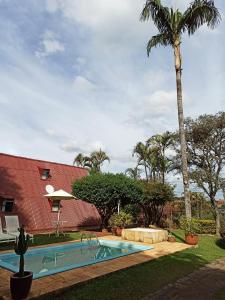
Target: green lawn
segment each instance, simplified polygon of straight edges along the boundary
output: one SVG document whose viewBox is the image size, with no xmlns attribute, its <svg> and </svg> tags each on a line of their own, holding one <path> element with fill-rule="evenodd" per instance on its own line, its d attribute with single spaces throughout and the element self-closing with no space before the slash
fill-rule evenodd
<svg viewBox="0 0 225 300">
<path fill-rule="evenodd" d="M 81 238 L 81 234 L 78 232 L 75 232 L 71 233 L 66 233 L 66 235 L 61 235 L 58 237 L 57 237 L 53 234 L 52 234 L 49 236 L 48 234 L 44 235 L 43 234 L 37 235 L 34 236 L 34 243 L 30 242 L 30 246 L 36 246 L 49 244 L 54 243 L 67 242 L 65 241 L 77 240 Z M 0 244 L 0 251 L 2 250 L 6 250 L 13 249 L 13 244 L 12 242 L 10 243 Z"/>
<path fill-rule="evenodd" d="M 219 289 L 215 295 L 213 296 L 212 300 L 224 300 L 225 298 L 225 285 L 223 288 Z"/>
<path fill-rule="evenodd" d="M 217 238 L 212 236 L 202 236 L 200 239 L 199 247 L 190 249 L 171 255 L 160 258 L 156 260 L 133 267 L 126 270 L 119 271 L 113 274 L 94 280 L 91 282 L 71 289 L 58 297 L 55 296 L 52 298 L 48 296 L 46 299 L 67 299 L 86 300 L 91 299 L 100 300 L 110 300 L 114 299 L 119 300 L 125 299 L 134 300 L 139 299 L 167 284 L 173 282 L 179 278 L 208 263 L 218 258 L 225 256 L 225 251 Z M 179 230 L 175 232 L 178 241 L 182 241 L 183 235 L 182 231 Z"/>
</svg>

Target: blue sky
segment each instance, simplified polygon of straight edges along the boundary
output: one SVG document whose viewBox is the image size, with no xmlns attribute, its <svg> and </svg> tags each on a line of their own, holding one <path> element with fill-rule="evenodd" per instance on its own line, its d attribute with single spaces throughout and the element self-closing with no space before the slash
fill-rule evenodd
<svg viewBox="0 0 225 300">
<path fill-rule="evenodd" d="M 157 31 L 151 22 L 142 23 L 138 20 L 145 0 L 60 0 L 0 0 L 0 100 L 1 152 L 72 164 L 74 156 L 79 152 L 89 152 L 101 147 L 112 157 L 110 165 L 105 164 L 105 170 L 116 172 L 123 171 L 128 167 L 134 166 L 135 162 L 131 155 L 132 149 L 136 142 L 145 140 L 153 134 L 177 129 L 177 118 L 175 79 L 172 49 L 156 48 L 148 59 L 145 48 L 148 39 Z M 223 21 L 218 28 L 212 31 L 203 26 L 195 36 L 190 38 L 185 36 L 182 42 L 184 102 L 185 115 L 194 117 L 206 113 L 214 113 L 225 109 L 225 66 L 224 62 L 225 50 L 225 26 Z M 184 9 L 190 1 L 167 0 L 161 2 Z M 225 7 L 224 1 L 214 1 L 223 14 Z"/>
</svg>

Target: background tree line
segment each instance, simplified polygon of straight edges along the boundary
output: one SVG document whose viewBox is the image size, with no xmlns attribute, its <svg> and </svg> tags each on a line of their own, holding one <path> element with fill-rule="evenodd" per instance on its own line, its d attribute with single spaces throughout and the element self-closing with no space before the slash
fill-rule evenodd
<svg viewBox="0 0 225 300">
<path fill-rule="evenodd" d="M 187 143 L 187 161 L 190 181 L 196 185 L 209 199 L 213 210 L 216 222 L 217 233 L 219 233 L 220 227 L 220 213 L 216 201 L 216 196 L 219 191 L 225 192 L 225 178 L 223 173 L 225 161 L 225 112 L 220 112 L 214 115 L 202 115 L 195 119 L 187 118 L 184 123 L 185 132 Z M 137 158 L 137 163 L 133 168 L 129 168 L 125 171 L 125 175 L 135 180 L 144 181 L 149 183 L 148 188 L 152 183 L 153 190 L 153 183 L 157 183 L 166 184 L 168 174 L 172 172 L 172 176 L 178 173 L 182 174 L 182 161 L 181 148 L 179 140 L 179 133 L 166 131 L 165 133 L 154 135 L 143 142 L 138 142 L 134 147 L 132 155 Z M 75 165 L 88 168 L 90 172 L 95 174 L 101 173 L 101 167 L 105 161 L 110 162 L 110 158 L 105 152 L 100 149 L 91 153 L 89 157 L 79 153 L 74 160 Z M 162 186 L 158 186 L 161 190 L 163 189 Z M 147 210 L 143 208 L 143 213 Z"/>
<path fill-rule="evenodd" d="M 187 157 L 189 176 L 191 183 L 193 183 L 201 190 L 205 193 L 210 201 L 215 214 L 217 233 L 219 233 L 220 227 L 220 213 L 216 201 L 216 195 L 220 190 L 224 195 L 225 183 L 224 169 L 225 161 L 225 112 L 220 112 L 214 115 L 202 115 L 195 119 L 189 118 L 185 120 L 185 132 L 187 143 Z M 165 132 L 165 133 L 152 136 L 145 143 L 139 142 L 134 147 L 133 153 L 137 158 L 137 165 L 133 168 L 126 169 L 126 173 L 131 177 L 136 178 L 140 177 L 142 171 L 146 180 L 165 182 L 166 175 L 172 171 L 172 174 L 181 173 L 182 169 L 181 149 L 180 145 L 178 132 Z"/>
</svg>

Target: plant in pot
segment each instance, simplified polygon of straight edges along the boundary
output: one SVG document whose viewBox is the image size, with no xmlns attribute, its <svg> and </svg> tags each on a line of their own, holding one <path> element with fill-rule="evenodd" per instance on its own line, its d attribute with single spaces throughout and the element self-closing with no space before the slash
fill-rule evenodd
<svg viewBox="0 0 225 300">
<path fill-rule="evenodd" d="M 129 225 L 131 225 L 133 221 L 133 218 L 131 214 L 121 211 L 119 214 L 115 213 L 112 215 L 109 221 L 110 227 L 111 225 L 112 231 L 113 233 L 118 236 L 121 236 L 122 232 L 122 229 Z"/>
<path fill-rule="evenodd" d="M 176 237 L 172 234 L 171 230 L 168 230 L 168 237 L 167 241 L 170 242 L 176 242 Z"/>
<path fill-rule="evenodd" d="M 199 231 L 198 224 L 191 219 L 190 220 L 185 218 L 181 218 L 180 223 L 182 229 L 184 229 L 185 233 L 185 240 L 187 244 L 192 245 L 197 245 L 198 243 L 199 238 L 197 232 Z"/>
<path fill-rule="evenodd" d="M 19 235 L 16 239 L 14 247 L 15 253 L 20 256 L 19 267 L 19 272 L 12 274 L 10 278 L 10 288 L 11 294 L 13 299 L 18 300 L 26 298 L 29 293 L 31 286 L 33 277 L 33 273 L 28 271 L 24 271 L 24 255 L 26 252 L 28 248 L 29 240 L 29 236 L 27 233 L 25 236 L 24 226 L 21 226 L 18 230 L 20 231 Z"/>
</svg>

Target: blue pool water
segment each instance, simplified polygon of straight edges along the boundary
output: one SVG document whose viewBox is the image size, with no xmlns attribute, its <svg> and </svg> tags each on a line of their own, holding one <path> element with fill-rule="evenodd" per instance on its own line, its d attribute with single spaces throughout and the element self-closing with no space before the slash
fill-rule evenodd
<svg viewBox="0 0 225 300">
<path fill-rule="evenodd" d="M 32 271 L 34 275 L 34 279 L 64 271 L 100 262 L 143 251 L 152 249 L 154 247 L 143 246 L 132 243 L 104 240 L 99 240 L 99 243 L 93 240 L 91 242 L 73 243 L 64 245 L 47 247 L 29 250 L 25 255 L 25 270 Z M 15 253 L 0 254 L 0 266 L 14 272 L 18 272 L 19 258 Z"/>
</svg>

